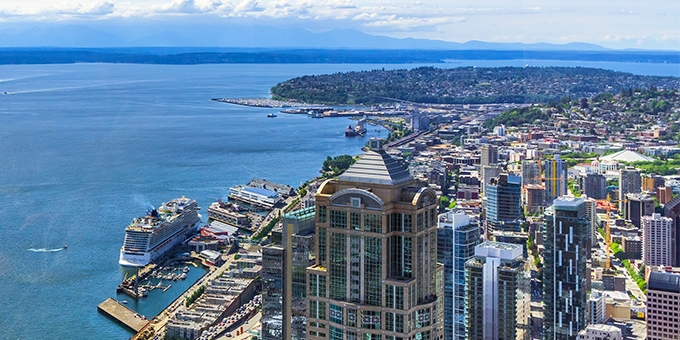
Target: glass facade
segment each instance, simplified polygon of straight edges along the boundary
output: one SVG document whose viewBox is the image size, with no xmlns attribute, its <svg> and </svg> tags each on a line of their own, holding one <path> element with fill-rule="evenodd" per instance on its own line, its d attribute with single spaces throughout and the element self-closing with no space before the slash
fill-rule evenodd
<svg viewBox="0 0 680 340">
<path fill-rule="evenodd" d="M 544 250 L 543 254 L 545 263 L 543 271 L 544 319 L 544 339 L 548 340 L 559 339 L 576 339 L 580 330 L 585 329 L 587 322 L 588 298 L 587 289 L 587 260 L 590 253 L 590 228 L 583 199 L 560 197 L 554 201 L 553 206 L 547 209 L 543 216 L 545 226 L 544 235 Z"/>
<path fill-rule="evenodd" d="M 481 233 L 479 222 L 462 213 L 451 212 L 440 215 L 437 242 L 437 249 L 438 261 L 444 265 L 444 339 L 449 340 L 453 339 L 464 340 L 466 323 L 465 314 L 465 262 L 474 256 L 474 249 L 481 241 Z"/>
</svg>

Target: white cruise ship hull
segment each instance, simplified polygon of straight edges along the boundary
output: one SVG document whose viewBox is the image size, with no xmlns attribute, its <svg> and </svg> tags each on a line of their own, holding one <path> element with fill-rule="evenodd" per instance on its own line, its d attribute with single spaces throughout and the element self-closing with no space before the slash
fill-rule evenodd
<svg viewBox="0 0 680 340">
<path fill-rule="evenodd" d="M 123 247 L 120 251 L 119 263 L 121 266 L 132 267 L 142 267 L 154 261 L 162 256 L 174 246 L 186 240 L 187 235 L 191 230 L 195 230 L 200 221 L 190 227 L 183 230 L 166 240 L 150 251 L 142 253 L 135 253 L 125 252 Z"/>
</svg>

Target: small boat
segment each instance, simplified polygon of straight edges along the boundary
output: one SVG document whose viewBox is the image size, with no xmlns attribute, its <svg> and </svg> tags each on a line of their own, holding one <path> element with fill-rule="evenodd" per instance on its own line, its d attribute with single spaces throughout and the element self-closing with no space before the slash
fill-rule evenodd
<svg viewBox="0 0 680 340">
<path fill-rule="evenodd" d="M 267 117 L 272 118 L 276 117 L 278 116 L 274 113 L 271 113 L 267 115 Z"/>
<path fill-rule="evenodd" d="M 63 249 L 67 249 L 68 248 L 66 244 L 65 246 L 64 244 Z"/>
<path fill-rule="evenodd" d="M 128 301 L 127 300 L 123 300 L 119 302 L 122 304 L 128 304 Z"/>
<path fill-rule="evenodd" d="M 189 267 L 187 266 L 186 265 L 183 269 L 183 272 L 186 273 L 189 271 Z"/>
</svg>

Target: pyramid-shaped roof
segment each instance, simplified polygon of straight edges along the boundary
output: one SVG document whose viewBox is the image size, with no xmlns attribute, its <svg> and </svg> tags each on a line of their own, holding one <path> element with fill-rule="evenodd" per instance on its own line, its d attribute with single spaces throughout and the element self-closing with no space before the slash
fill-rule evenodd
<svg viewBox="0 0 680 340">
<path fill-rule="evenodd" d="M 342 174 L 339 176 L 339 180 L 361 183 L 368 183 L 390 185 L 394 185 L 413 180 L 413 178 L 407 170 L 396 160 L 382 150 L 370 150 L 359 156 L 359 159 Z"/>
<path fill-rule="evenodd" d="M 616 153 L 606 156 L 600 157 L 600 160 L 617 161 L 633 162 L 638 161 L 651 161 L 655 159 L 643 155 L 634 151 L 628 150 L 623 150 Z"/>
</svg>

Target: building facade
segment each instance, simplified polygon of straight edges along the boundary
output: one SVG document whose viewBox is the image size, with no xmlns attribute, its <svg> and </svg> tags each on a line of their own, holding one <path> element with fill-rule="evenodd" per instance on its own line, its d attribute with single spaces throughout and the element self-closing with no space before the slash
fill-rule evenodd
<svg viewBox="0 0 680 340">
<path fill-rule="evenodd" d="M 603 174 L 598 173 L 590 172 L 583 176 L 580 177 L 580 185 L 581 189 L 585 195 L 594 199 L 606 199 L 606 179 Z"/>
<path fill-rule="evenodd" d="M 680 274 L 660 272 L 651 272 L 648 279 L 647 296 L 647 313 L 646 317 L 647 329 L 647 340 L 655 340 L 678 339 L 680 336 L 680 320 L 677 309 L 680 304 Z"/>
<path fill-rule="evenodd" d="M 631 166 L 627 166 L 619 170 L 619 194 L 618 198 L 619 202 L 619 208 L 622 212 L 625 206 L 624 204 L 626 197 L 628 193 L 641 193 L 641 176 L 639 170 Z"/>
<path fill-rule="evenodd" d="M 485 144 L 480 147 L 480 163 L 482 166 L 495 165 L 498 163 L 498 148 L 494 145 L 489 144 Z"/>
<path fill-rule="evenodd" d="M 655 209 L 654 200 L 651 196 L 645 194 L 635 193 L 630 193 L 626 195 L 625 206 L 625 213 L 626 219 L 630 220 L 636 227 L 641 228 L 641 220 L 643 216 L 650 216 L 654 213 Z"/>
<path fill-rule="evenodd" d="M 475 253 L 475 248 L 481 241 L 480 222 L 461 211 L 450 212 L 439 215 L 438 238 L 437 236 L 438 261 L 444 265 L 444 339 L 449 340 L 453 339 L 462 340 L 466 338 L 465 328 L 466 324 L 465 303 L 465 262 L 473 257 Z"/>
<path fill-rule="evenodd" d="M 559 155 L 555 154 L 553 159 L 544 160 L 543 163 L 545 194 L 546 204 L 552 204 L 552 201 L 558 197 L 568 194 L 567 188 L 568 176 L 567 169 L 568 171 L 567 163 L 561 159 Z"/>
<path fill-rule="evenodd" d="M 522 163 L 522 183 L 525 185 L 541 185 L 541 170 L 539 165 L 536 161 L 528 160 L 524 160 Z"/>
<path fill-rule="evenodd" d="M 664 205 L 664 216 L 672 219 L 672 229 L 671 240 L 673 259 L 673 263 L 668 264 L 672 266 L 677 266 L 680 262 L 680 251 L 678 251 L 678 235 L 680 235 L 680 196 L 676 196 Z"/>
<path fill-rule="evenodd" d="M 543 271 L 544 323 L 544 340 L 576 339 L 580 331 L 587 326 L 588 293 L 588 275 L 587 260 L 590 253 L 591 235 L 590 227 L 586 215 L 586 209 L 583 199 L 565 196 L 556 199 L 543 215 L 545 225 L 544 236 L 544 255 L 545 265 Z"/>
<path fill-rule="evenodd" d="M 663 266 L 672 265 L 674 256 L 672 243 L 671 245 L 672 237 L 673 222 L 671 218 L 664 217 L 656 213 L 651 216 L 647 216 L 643 217 L 642 240 L 642 259 L 645 266 Z"/>
<path fill-rule="evenodd" d="M 496 178 L 492 179 L 490 183 L 486 185 L 486 217 L 487 237 L 494 231 L 520 231 L 521 207 L 521 177 L 505 174 L 501 174 Z"/>
<path fill-rule="evenodd" d="M 466 299 L 467 320 L 466 339 L 482 340 L 489 339 L 530 339 L 530 273 L 523 255 L 523 245 L 487 241 L 475 247 L 475 256 L 465 263 Z"/>
<path fill-rule="evenodd" d="M 404 167 L 381 149 L 377 140 L 370 140 L 370 148 L 351 167 L 337 178 L 325 181 L 317 191 L 317 233 L 315 264 L 307 268 L 307 339 L 357 340 L 443 339 L 443 265 L 437 263 L 437 222 L 438 199 L 434 191 L 418 184 Z"/>
<path fill-rule="evenodd" d="M 262 336 L 263 340 L 285 339 L 300 340 L 306 338 L 306 268 L 314 264 L 314 258 L 315 206 L 284 214 L 281 233 L 281 241 L 263 247 L 262 272 L 263 291 L 262 326 Z"/>
</svg>

